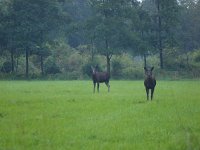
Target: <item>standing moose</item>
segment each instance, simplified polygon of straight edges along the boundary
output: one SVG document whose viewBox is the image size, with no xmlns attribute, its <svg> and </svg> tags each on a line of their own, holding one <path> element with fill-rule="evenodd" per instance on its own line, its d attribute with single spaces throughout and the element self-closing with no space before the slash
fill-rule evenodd
<svg viewBox="0 0 200 150">
<path fill-rule="evenodd" d="M 146 77 L 144 81 L 145 89 L 146 87 L 147 100 L 149 100 L 149 89 L 151 89 L 151 101 L 153 98 L 154 89 L 156 85 L 156 81 L 154 77 L 152 76 L 152 72 L 154 68 L 155 67 L 153 67 L 149 69 L 148 70 L 145 66 L 144 68 Z"/>
<path fill-rule="evenodd" d="M 94 87 L 93 91 L 95 94 L 95 90 L 96 84 L 97 82 L 97 89 L 99 93 L 99 83 L 101 83 L 105 82 L 105 84 L 106 84 L 108 88 L 108 93 L 110 91 L 110 87 L 109 83 L 110 75 L 108 72 L 98 72 L 97 69 L 97 65 L 95 68 L 91 66 L 92 72 L 92 76 Z"/>
</svg>

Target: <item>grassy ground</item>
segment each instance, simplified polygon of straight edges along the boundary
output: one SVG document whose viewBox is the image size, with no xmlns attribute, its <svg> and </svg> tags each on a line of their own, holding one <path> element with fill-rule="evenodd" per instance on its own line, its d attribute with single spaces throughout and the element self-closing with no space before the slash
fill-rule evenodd
<svg viewBox="0 0 200 150">
<path fill-rule="evenodd" d="M 146 149 L 159 150 L 164 149 L 187 150 L 200 149 L 200 81 L 158 81 L 155 93 L 155 100 L 147 102 L 144 88 L 143 81 L 111 81 L 111 92 L 107 94 L 107 89 L 105 85 L 100 85 L 100 93 L 92 93 L 92 81 L 0 81 L 0 150 L 50 150 L 83 149 L 87 150 L 100 149 L 111 149 L 115 150 L 120 149 L 131 149 L 148 150 Z"/>
</svg>

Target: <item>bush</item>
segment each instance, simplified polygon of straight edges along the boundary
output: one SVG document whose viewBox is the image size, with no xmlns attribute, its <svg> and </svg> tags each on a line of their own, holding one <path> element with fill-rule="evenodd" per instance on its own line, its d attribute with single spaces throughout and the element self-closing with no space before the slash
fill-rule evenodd
<svg viewBox="0 0 200 150">
<path fill-rule="evenodd" d="M 116 79 L 118 79 L 122 78 L 123 72 L 122 74 L 123 67 L 123 63 L 120 58 L 115 58 L 114 60 L 113 58 L 112 65 L 112 77 Z"/>
<path fill-rule="evenodd" d="M 144 75 L 143 70 L 142 68 L 129 68 L 131 67 L 124 69 L 123 72 L 123 77 L 126 79 L 143 79 Z"/>
<path fill-rule="evenodd" d="M 7 61 L 5 63 L 4 61 L 2 68 L 1 67 L 1 72 L 6 73 L 10 73 L 12 70 L 12 66 L 11 62 Z"/>
<path fill-rule="evenodd" d="M 94 66 L 98 65 L 98 71 L 105 71 L 106 65 L 104 61 L 104 57 L 100 56 L 96 55 L 98 56 L 95 56 L 93 60 L 89 59 L 82 65 L 82 69 L 83 77 L 88 78 L 89 76 L 89 79 L 92 75 L 92 71 L 91 66 L 96 67 Z"/>
<path fill-rule="evenodd" d="M 83 58 L 82 57 L 79 53 L 76 52 L 71 55 L 69 57 L 66 64 L 66 68 L 65 68 L 67 72 L 81 71 L 82 65 L 84 62 Z"/>
<path fill-rule="evenodd" d="M 92 74 L 91 66 L 93 65 L 92 62 L 89 62 L 87 63 L 84 65 L 83 64 L 82 70 L 83 74 L 87 75 L 89 78 Z"/>
<path fill-rule="evenodd" d="M 44 70 L 46 74 L 56 74 L 61 72 L 58 66 L 55 61 L 52 57 L 51 57 L 47 58 L 47 59 L 44 64 L 45 68 Z"/>
<path fill-rule="evenodd" d="M 139 79 L 143 78 L 143 69 L 142 65 L 140 65 L 136 63 L 133 60 L 132 56 L 128 54 L 122 54 L 124 55 L 117 56 L 113 58 L 112 63 L 112 77 L 115 79 Z M 139 61 L 138 59 L 137 61 Z"/>
<path fill-rule="evenodd" d="M 199 63 L 200 61 L 200 50 L 198 50 L 193 53 L 194 57 L 194 61 L 197 63 Z"/>
</svg>

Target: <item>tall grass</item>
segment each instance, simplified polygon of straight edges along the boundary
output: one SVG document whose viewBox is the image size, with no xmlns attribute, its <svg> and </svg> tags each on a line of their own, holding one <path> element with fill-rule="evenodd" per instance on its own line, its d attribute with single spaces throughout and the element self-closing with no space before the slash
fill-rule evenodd
<svg viewBox="0 0 200 150">
<path fill-rule="evenodd" d="M 0 150 L 29 150 L 33 149 L 52 150 L 57 149 L 61 150 L 72 149 L 122 149 L 174 149 L 178 150 L 191 149 L 200 149 L 200 91 L 200 81 L 158 81 L 155 91 L 155 96 L 153 101 L 147 101 L 144 88 L 143 81 L 111 81 L 111 92 L 107 94 L 107 87 L 104 85 L 100 85 L 100 93 L 93 94 L 93 86 L 91 81 L 0 81 Z"/>
</svg>

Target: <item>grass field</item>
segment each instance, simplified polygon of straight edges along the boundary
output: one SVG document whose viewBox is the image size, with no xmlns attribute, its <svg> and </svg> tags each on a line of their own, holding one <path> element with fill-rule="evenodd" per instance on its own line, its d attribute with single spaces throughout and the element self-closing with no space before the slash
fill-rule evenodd
<svg viewBox="0 0 200 150">
<path fill-rule="evenodd" d="M 144 88 L 143 81 L 111 81 L 111 92 L 107 94 L 107 89 L 105 85 L 100 85 L 100 93 L 93 94 L 92 90 L 93 86 L 91 81 L 0 81 L 0 150 L 55 150 L 80 149 L 89 150 L 108 149 L 117 150 L 136 149 L 140 150 L 144 149 L 159 150 L 171 149 L 180 150 L 200 150 L 200 81 L 157 81 L 157 86 L 155 92 L 155 96 L 153 101 L 147 101 Z"/>
</svg>

